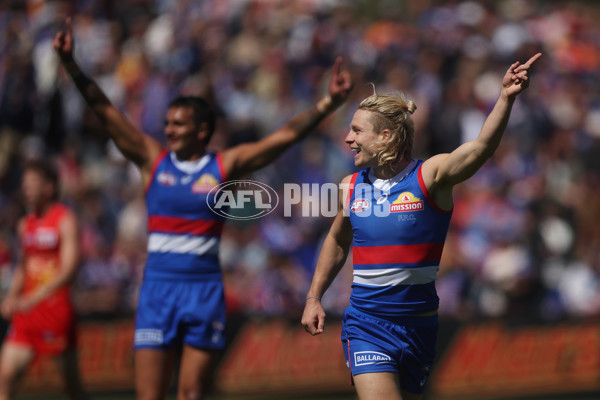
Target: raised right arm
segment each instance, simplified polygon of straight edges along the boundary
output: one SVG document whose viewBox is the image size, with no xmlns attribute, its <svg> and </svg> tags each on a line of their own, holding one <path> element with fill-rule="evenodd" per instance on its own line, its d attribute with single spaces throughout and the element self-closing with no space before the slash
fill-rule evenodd
<svg viewBox="0 0 600 400">
<path fill-rule="evenodd" d="M 339 209 L 324 243 L 319 256 L 311 285 L 307 295 L 306 303 L 301 322 L 307 332 L 313 335 L 316 335 L 323 332 L 325 319 L 325 313 L 320 300 L 327 289 L 331 284 L 345 263 L 352 240 L 352 230 L 349 218 L 345 213 L 345 191 L 340 189 L 339 204 Z M 351 175 L 343 179 L 341 187 L 344 188 L 348 186 L 351 179 Z"/>
<path fill-rule="evenodd" d="M 157 141 L 137 130 L 131 123 L 110 101 L 97 84 L 83 73 L 73 57 L 74 41 L 70 17 L 66 19 L 66 31 L 61 31 L 56 34 L 53 41 L 53 46 L 60 58 L 62 64 L 89 106 L 100 120 L 102 125 L 126 158 L 133 162 L 141 169 L 144 181 L 149 177 L 153 163 L 162 151 L 162 147 Z"/>
</svg>

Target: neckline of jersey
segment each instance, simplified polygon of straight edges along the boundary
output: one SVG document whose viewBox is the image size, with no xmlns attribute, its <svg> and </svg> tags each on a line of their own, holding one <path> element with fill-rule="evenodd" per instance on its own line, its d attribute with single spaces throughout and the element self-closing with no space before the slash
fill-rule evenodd
<svg viewBox="0 0 600 400">
<path fill-rule="evenodd" d="M 392 187 L 404 180 L 406 176 L 412 172 L 417 163 L 417 162 L 414 158 L 404 169 L 397 174 L 391 178 L 387 179 L 381 179 L 376 177 L 372 169 L 369 169 L 368 174 L 368 178 L 373 185 L 373 186 L 383 192 L 389 192 Z"/>
</svg>

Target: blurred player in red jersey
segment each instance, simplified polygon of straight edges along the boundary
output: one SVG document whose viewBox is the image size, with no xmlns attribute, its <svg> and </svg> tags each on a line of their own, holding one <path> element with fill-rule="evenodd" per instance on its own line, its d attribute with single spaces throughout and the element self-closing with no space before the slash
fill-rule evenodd
<svg viewBox="0 0 600 400">
<path fill-rule="evenodd" d="M 69 208 L 58 202 L 58 177 L 53 167 L 43 161 L 33 161 L 25 166 L 22 181 L 22 194 L 28 213 L 19 221 L 17 229 L 20 242 L 20 253 L 9 290 L 1 305 L 2 316 L 12 320 L 0 354 L 0 400 L 9 399 L 19 379 L 34 358 L 43 355 L 55 356 L 66 385 L 66 391 L 70 399 L 84 399 L 84 395 L 77 367 L 75 332 L 75 316 L 70 297 L 70 285 L 76 274 L 79 263 L 78 228 L 75 215 Z"/>
</svg>

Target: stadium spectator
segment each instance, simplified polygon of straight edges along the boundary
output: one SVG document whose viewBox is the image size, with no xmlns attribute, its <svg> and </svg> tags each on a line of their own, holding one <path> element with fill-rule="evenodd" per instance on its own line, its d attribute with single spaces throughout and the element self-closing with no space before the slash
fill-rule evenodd
<svg viewBox="0 0 600 400">
<path fill-rule="evenodd" d="M 344 313 L 342 329 L 343 348 L 359 399 L 417 400 L 422 398 L 428 376 L 434 360 L 437 336 L 439 299 L 436 293 L 435 282 L 452 213 L 454 186 L 472 177 L 493 154 L 499 146 L 516 99 L 530 84 L 529 70 L 542 53 L 537 53 L 525 63 L 516 62 L 510 66 L 503 79 L 499 97 L 476 138 L 463 144 L 450 153 L 440 153 L 424 161 L 413 159 L 414 123 L 410 116 L 416 109 L 415 103 L 400 96 L 379 95 L 375 93 L 361 102 L 352 120 L 345 140 L 354 154 L 355 165 L 360 171 L 344 178 L 341 185 L 339 210 L 321 250 L 301 321 L 307 332 L 316 336 L 324 331 L 325 314 L 321 299 L 345 262 L 351 245 L 354 269 L 354 276 L 350 305 Z M 527 268 L 521 249 L 497 250 L 488 268 L 497 271 L 507 271 L 502 261 L 519 270 Z"/>
</svg>

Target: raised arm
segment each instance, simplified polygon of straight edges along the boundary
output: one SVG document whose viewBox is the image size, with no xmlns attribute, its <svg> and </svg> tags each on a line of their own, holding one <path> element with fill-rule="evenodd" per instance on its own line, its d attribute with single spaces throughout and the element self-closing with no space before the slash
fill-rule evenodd
<svg viewBox="0 0 600 400">
<path fill-rule="evenodd" d="M 73 57 L 74 43 L 71 20 L 67 17 L 66 24 L 66 29 L 57 33 L 53 41 L 53 46 L 59 57 L 64 68 L 71 77 L 87 103 L 100 120 L 103 126 L 125 157 L 140 167 L 145 180 L 150 173 L 152 165 L 162 150 L 161 146 L 157 141 L 137 130 L 131 123 L 109 100 L 97 84 L 83 73 Z"/>
<path fill-rule="evenodd" d="M 59 227 L 60 233 L 59 267 L 57 273 L 50 281 L 39 287 L 25 297 L 19 300 L 17 307 L 20 310 L 26 311 L 38 304 L 53 293 L 58 289 L 72 282 L 76 275 L 79 265 L 80 255 L 78 226 L 75 215 L 69 211 L 62 220 Z"/>
<path fill-rule="evenodd" d="M 487 118 L 477 138 L 465 143 L 449 154 L 439 154 L 427 160 L 422 167 L 422 171 L 424 182 L 435 201 L 440 207 L 448 209 L 452 207 L 451 193 L 453 186 L 469 178 L 477 172 L 481 167 L 494 153 L 500 142 L 508 122 L 512 107 L 516 96 L 526 89 L 530 83 L 529 72 L 536 60 L 541 57 L 541 53 L 537 53 L 525 63 L 516 62 L 510 66 L 503 79 L 501 92 L 493 109 Z"/>
<path fill-rule="evenodd" d="M 271 163 L 293 144 L 303 139 L 327 116 L 345 102 L 353 86 L 350 74 L 346 71 L 341 71 L 342 58 L 338 57 L 334 64 L 329 86 L 329 94 L 318 102 L 312 109 L 295 117 L 279 129 L 260 140 L 255 142 L 242 144 L 231 148 L 223 152 L 222 156 L 224 166 L 227 176 L 234 177 L 257 170 Z"/>
<path fill-rule="evenodd" d="M 338 212 L 334 220 L 321 250 L 310 288 L 307 295 L 306 303 L 301 322 L 307 332 L 314 335 L 324 332 L 325 313 L 320 300 L 339 272 L 345 263 L 352 240 L 352 228 L 348 217 L 345 213 L 344 207 L 345 191 L 340 189 L 340 199 Z M 342 188 L 347 187 L 350 181 L 351 176 L 347 176 L 342 182 Z"/>
</svg>

